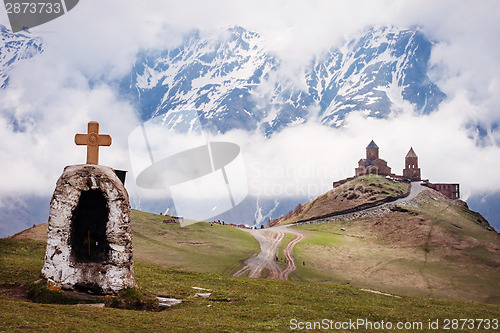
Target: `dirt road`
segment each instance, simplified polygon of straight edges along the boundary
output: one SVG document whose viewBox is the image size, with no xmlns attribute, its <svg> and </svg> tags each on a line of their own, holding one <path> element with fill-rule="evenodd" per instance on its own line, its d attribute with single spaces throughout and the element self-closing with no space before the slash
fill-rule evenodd
<svg viewBox="0 0 500 333">
<path fill-rule="evenodd" d="M 417 181 L 415 182 L 411 182 L 410 192 L 408 196 L 403 198 L 401 198 L 393 202 L 394 203 L 400 203 L 407 202 L 413 199 L 424 190 L 428 187 L 422 186 L 423 182 L 421 181 Z"/>
<path fill-rule="evenodd" d="M 280 227 L 286 230 L 285 232 L 294 234 L 294 238 L 286 245 L 283 251 L 286 259 L 287 266 L 281 271 L 280 276 L 280 280 L 288 280 L 289 274 L 293 272 L 296 268 L 295 260 L 293 256 L 293 249 L 295 245 L 301 241 L 305 237 L 302 233 L 295 230 L 284 227 Z"/>
<path fill-rule="evenodd" d="M 267 269 L 267 278 L 274 279 L 287 280 L 290 273 L 294 271 L 296 267 L 293 255 L 293 247 L 305 237 L 298 231 L 289 229 L 283 226 L 265 229 L 255 230 L 245 230 L 254 236 L 260 244 L 261 252 L 256 256 L 250 258 L 245 261 L 245 266 L 234 274 L 234 276 L 242 276 L 248 272 L 248 277 L 261 277 L 264 269 Z M 278 265 L 276 260 L 278 249 L 285 236 L 286 233 L 294 234 L 294 238 L 286 245 L 283 251 L 286 259 L 286 267 L 282 270 Z"/>
</svg>

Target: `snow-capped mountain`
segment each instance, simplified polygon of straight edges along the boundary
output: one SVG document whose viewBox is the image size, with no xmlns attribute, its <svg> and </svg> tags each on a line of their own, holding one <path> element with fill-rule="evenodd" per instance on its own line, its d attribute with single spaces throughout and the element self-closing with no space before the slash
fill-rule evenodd
<svg viewBox="0 0 500 333">
<path fill-rule="evenodd" d="M 34 56 L 43 52 L 42 38 L 31 37 L 28 33 L 13 33 L 4 26 L 0 24 L 0 88 L 4 88 L 8 83 L 8 73 L 17 62 L 32 58 Z"/>
<path fill-rule="evenodd" d="M 432 112 L 445 97 L 436 85 L 432 83 L 427 75 L 428 63 L 432 44 L 419 30 L 404 30 L 392 27 L 371 28 L 359 37 L 347 42 L 339 49 L 331 50 L 320 56 L 316 57 L 306 72 L 306 78 L 310 93 L 320 108 L 321 121 L 326 124 L 334 126 L 340 126 L 345 115 L 352 111 L 366 111 L 371 117 L 385 117 L 392 111 L 402 107 L 405 101 L 410 102 L 417 113 L 422 114 Z"/>
<path fill-rule="evenodd" d="M 265 116 L 265 111 L 257 106 L 256 91 L 259 85 L 278 65 L 278 61 L 263 48 L 261 38 L 257 34 L 238 27 L 229 29 L 220 35 L 202 39 L 197 32 L 186 38 L 183 44 L 173 50 L 147 50 L 140 53 L 130 76 L 123 84 L 124 91 L 128 91 L 139 104 L 141 116 L 144 120 L 171 110 L 186 109 L 200 110 L 200 117 L 205 124 L 214 119 L 217 130 L 224 131 L 234 128 L 252 130 L 256 128 L 257 122 Z"/>
<path fill-rule="evenodd" d="M 298 87 L 289 79 L 280 79 L 279 70 L 281 61 L 266 48 L 262 37 L 241 27 L 233 27 L 218 35 L 205 38 L 194 32 L 177 48 L 169 50 L 146 50 L 140 53 L 131 74 L 122 82 L 122 91 L 137 101 L 143 121 L 158 115 L 181 109 L 194 109 L 199 111 L 201 122 L 213 130 L 223 132 L 236 128 L 248 130 L 260 129 L 269 135 L 289 125 L 304 122 L 315 112 L 324 124 L 337 127 L 342 126 L 345 116 L 352 111 L 363 111 L 370 117 L 385 117 L 391 112 L 403 108 L 403 104 L 410 104 L 416 113 L 428 113 L 434 110 L 445 96 L 427 76 L 427 69 L 432 43 L 417 29 L 401 29 L 393 27 L 370 28 L 338 48 L 330 49 L 316 56 L 304 70 L 303 80 L 308 88 Z M 179 121 L 173 117 L 169 117 L 170 127 Z"/>
<path fill-rule="evenodd" d="M 130 74 L 120 82 L 121 92 L 129 97 L 137 106 L 141 117 L 144 121 L 161 114 L 168 115 L 166 125 L 180 124 L 173 111 L 187 109 L 197 110 L 202 124 L 215 132 L 225 132 L 231 129 L 260 130 L 269 135 L 285 127 L 306 121 L 314 114 L 324 124 L 337 127 L 342 126 L 346 115 L 354 111 L 360 111 L 371 117 L 385 117 L 392 112 L 410 104 L 418 114 L 432 112 L 446 96 L 426 76 L 432 43 L 417 29 L 402 29 L 394 27 L 369 28 L 339 47 L 328 49 L 312 58 L 299 80 L 306 83 L 306 87 L 296 85 L 294 80 L 280 75 L 281 60 L 265 47 L 266 43 L 260 35 L 240 27 L 233 27 L 211 36 L 203 38 L 199 32 L 193 32 L 176 48 L 164 50 L 144 50 L 139 53 Z M 8 84 L 8 73 L 17 62 L 29 59 L 43 51 L 42 40 L 25 33 L 12 34 L 5 26 L 0 26 L 0 88 Z"/>
</svg>

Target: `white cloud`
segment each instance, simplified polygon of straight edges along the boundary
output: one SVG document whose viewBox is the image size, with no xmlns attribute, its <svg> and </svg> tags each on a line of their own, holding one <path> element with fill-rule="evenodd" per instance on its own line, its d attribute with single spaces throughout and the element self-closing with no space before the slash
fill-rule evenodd
<svg viewBox="0 0 500 333">
<path fill-rule="evenodd" d="M 434 182 L 445 182 L 460 183 L 464 197 L 471 193 L 478 193 L 499 190 L 500 174 L 491 166 L 500 162 L 500 146 L 478 147 L 470 137 L 463 125 L 467 114 L 475 111 L 477 107 L 473 105 L 462 95 L 453 100 L 442 104 L 439 111 L 426 116 L 416 116 L 407 112 L 390 119 L 380 119 L 366 118 L 360 113 L 353 113 L 347 117 L 347 126 L 342 129 L 335 129 L 313 122 L 286 129 L 269 139 L 263 137 L 259 134 L 249 135 L 238 130 L 213 139 L 236 142 L 242 146 L 248 173 L 251 193 L 269 197 L 282 195 L 312 198 L 331 189 L 332 181 L 352 176 L 359 159 L 365 157 L 365 148 L 373 138 L 380 148 L 380 157 L 386 160 L 394 173 L 401 174 L 404 167 L 404 157 L 412 146 L 419 157 L 419 165 L 422 170 L 422 177 Z M 461 113 L 455 112 L 459 108 Z"/>
<path fill-rule="evenodd" d="M 53 189 L 56 181 L 65 165 L 84 163 L 86 154 L 84 147 L 76 147 L 73 140 L 76 133 L 85 133 L 87 129 L 87 121 L 96 120 L 101 124 L 101 133 L 110 133 L 115 141 L 111 147 L 101 148 L 101 160 L 104 164 L 108 163 L 119 167 L 128 166 L 126 140 L 128 132 L 138 124 L 132 107 L 127 103 L 119 100 L 116 91 L 107 85 L 97 85 L 91 88 L 79 72 L 55 63 L 48 53 L 43 53 L 31 62 L 27 62 L 12 72 L 10 84 L 6 89 L 0 91 L 0 97 L 3 102 L 0 108 L 0 139 L 3 143 L 0 150 L 0 158 L 3 162 L 3 173 L 8 176 L 0 183 L 0 193 L 24 193 L 46 195 Z"/>
</svg>

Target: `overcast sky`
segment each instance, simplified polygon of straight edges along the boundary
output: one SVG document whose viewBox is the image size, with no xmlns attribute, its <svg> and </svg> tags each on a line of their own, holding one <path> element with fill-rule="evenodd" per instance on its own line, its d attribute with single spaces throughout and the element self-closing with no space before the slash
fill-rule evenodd
<svg viewBox="0 0 500 333">
<path fill-rule="evenodd" d="M 314 183 L 321 184 L 326 191 L 333 180 L 351 176 L 369 141 L 373 138 L 380 147 L 380 154 L 398 174 L 402 172 L 405 155 L 411 145 L 419 156 L 423 176 L 437 182 L 460 182 L 464 199 L 473 194 L 500 191 L 500 130 L 491 131 L 480 146 L 467 124 L 477 122 L 487 129 L 500 123 L 500 25 L 498 21 L 500 1 L 388 1 L 301 1 L 281 0 L 226 1 L 186 0 L 168 1 L 82 0 L 72 11 L 53 21 L 32 29 L 33 34 L 44 39 L 46 52 L 12 70 L 10 85 L 0 92 L 0 153 L 2 180 L 0 184 L 0 209 L 5 196 L 29 194 L 51 196 L 56 181 L 65 165 L 85 163 L 85 148 L 74 146 L 73 139 L 75 133 L 84 133 L 89 119 L 101 122 L 101 132 L 113 135 L 113 146 L 101 149 L 101 163 L 117 168 L 130 169 L 127 150 L 127 135 L 139 124 L 133 107 L 119 97 L 115 88 L 105 83 L 111 79 L 118 79 L 130 70 L 136 53 L 141 48 L 163 48 L 175 46 L 188 31 L 199 28 L 203 34 L 210 34 L 230 25 L 240 25 L 261 34 L 271 50 L 283 59 L 285 75 L 294 76 L 313 54 L 335 45 L 369 25 L 420 26 L 429 39 L 437 42 L 431 53 L 431 78 L 448 97 L 433 114 L 418 117 L 406 112 L 385 120 L 367 119 L 356 113 L 348 117 L 348 125 L 342 129 L 326 128 L 312 122 L 305 125 L 287 129 L 268 140 L 256 134 L 252 136 L 236 131 L 225 136 L 242 146 L 249 176 L 251 194 L 260 191 L 271 183 L 288 186 L 291 182 L 299 188 Z M 260 172 L 264 165 L 284 170 L 284 177 Z M 24 132 L 14 132 L 10 123 L 14 118 L 26 128 Z M 10 27 L 5 10 L 0 8 L 0 23 Z M 295 180 L 291 180 L 300 170 L 309 170 Z"/>
</svg>

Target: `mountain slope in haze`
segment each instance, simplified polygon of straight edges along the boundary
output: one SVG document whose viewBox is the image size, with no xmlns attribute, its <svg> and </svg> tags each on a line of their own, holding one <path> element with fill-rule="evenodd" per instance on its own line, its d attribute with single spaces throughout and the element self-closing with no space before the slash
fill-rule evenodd
<svg viewBox="0 0 500 333">
<path fill-rule="evenodd" d="M 7 86 L 9 79 L 8 73 L 16 64 L 25 60 L 30 59 L 36 55 L 43 52 L 42 38 L 32 37 L 27 33 L 17 33 L 15 34 L 10 31 L 4 26 L 0 24 L 0 88 L 4 88 Z"/>
<path fill-rule="evenodd" d="M 331 126 L 341 126 L 346 115 L 354 111 L 362 111 L 369 117 L 384 117 L 409 105 L 419 114 L 432 112 L 446 96 L 430 80 L 427 73 L 432 43 L 417 29 L 402 29 L 394 27 L 372 27 L 338 47 L 327 49 L 313 58 L 299 79 L 305 83 L 305 89 L 280 73 L 281 60 L 266 48 L 265 40 L 258 34 L 239 27 L 232 27 L 217 35 L 202 38 L 197 31 L 189 36 L 176 48 L 168 50 L 145 50 L 140 53 L 130 74 L 121 84 L 123 93 L 131 97 L 137 104 L 143 120 L 184 109 L 197 109 L 203 125 L 216 132 L 225 132 L 232 129 L 261 130 L 269 135 L 285 127 L 304 122 L 312 116 L 318 117 L 322 123 Z M 175 116 L 166 118 L 165 126 L 177 126 L 182 120 Z"/>
</svg>

